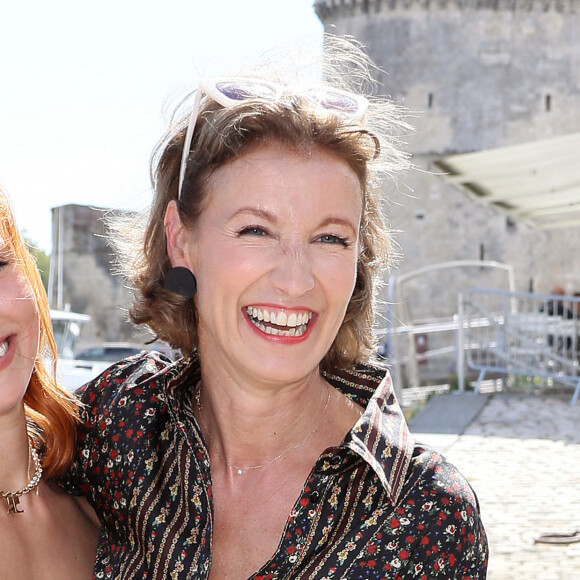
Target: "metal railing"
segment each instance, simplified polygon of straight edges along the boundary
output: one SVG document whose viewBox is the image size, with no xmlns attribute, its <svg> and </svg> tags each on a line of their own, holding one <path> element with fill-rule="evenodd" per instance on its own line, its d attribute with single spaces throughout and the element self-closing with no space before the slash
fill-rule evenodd
<svg viewBox="0 0 580 580">
<path fill-rule="evenodd" d="M 530 378 L 542 378 L 565 385 L 575 387 L 571 404 L 575 404 L 580 394 L 580 297 L 549 294 L 541 294 L 483 289 L 468 290 L 464 304 L 464 323 L 459 326 L 465 329 L 465 338 L 458 343 L 465 346 L 467 366 L 479 372 L 476 390 L 478 390 L 487 373 L 526 376 Z"/>
<path fill-rule="evenodd" d="M 514 290 L 514 273 L 511 265 L 491 261 L 473 260 L 458 260 L 430 265 L 393 277 L 389 280 L 386 317 L 387 325 L 383 331 L 378 332 L 384 343 L 384 355 L 391 367 L 397 396 L 402 396 L 403 387 L 418 388 L 437 374 L 436 380 L 444 375 L 446 379 L 455 371 L 459 376 L 459 389 L 463 389 L 464 354 L 462 333 L 465 325 L 461 311 L 462 297 L 468 289 L 478 285 L 477 279 L 493 287 Z M 437 293 L 432 289 L 443 287 L 446 291 Z"/>
</svg>

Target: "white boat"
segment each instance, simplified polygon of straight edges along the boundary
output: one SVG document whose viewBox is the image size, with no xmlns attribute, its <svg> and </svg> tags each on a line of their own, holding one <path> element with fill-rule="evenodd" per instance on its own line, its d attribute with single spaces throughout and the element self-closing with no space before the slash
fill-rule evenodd
<svg viewBox="0 0 580 580">
<path fill-rule="evenodd" d="M 51 310 L 51 318 L 58 351 L 57 370 L 57 378 L 62 385 L 69 390 L 73 391 L 97 376 L 109 366 L 112 362 L 80 360 L 74 358 L 76 342 L 81 332 L 82 325 L 91 320 L 89 315 L 60 310 Z"/>
</svg>

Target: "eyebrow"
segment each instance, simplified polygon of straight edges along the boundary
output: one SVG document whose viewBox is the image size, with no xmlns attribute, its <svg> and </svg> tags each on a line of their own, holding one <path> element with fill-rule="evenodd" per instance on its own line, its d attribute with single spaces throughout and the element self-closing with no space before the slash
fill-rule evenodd
<svg viewBox="0 0 580 580">
<path fill-rule="evenodd" d="M 278 224 L 280 220 L 276 214 L 267 210 L 253 207 L 242 207 L 233 214 L 230 218 L 231 219 L 243 214 L 250 214 L 268 221 L 276 225 Z M 330 225 L 341 225 L 350 229 L 354 232 L 358 231 L 352 221 L 335 216 L 329 216 L 320 222 L 317 227 L 324 227 Z"/>
<path fill-rule="evenodd" d="M 268 221 L 275 224 L 279 224 L 279 219 L 277 215 L 270 211 L 253 207 L 247 206 L 241 208 L 234 213 L 230 218 L 231 219 L 243 214 L 250 214 Z"/>
<path fill-rule="evenodd" d="M 342 225 L 354 231 L 355 232 L 359 231 L 355 226 L 351 220 L 345 219 L 339 217 L 329 216 L 320 223 L 318 227 L 324 227 L 328 225 Z"/>
</svg>

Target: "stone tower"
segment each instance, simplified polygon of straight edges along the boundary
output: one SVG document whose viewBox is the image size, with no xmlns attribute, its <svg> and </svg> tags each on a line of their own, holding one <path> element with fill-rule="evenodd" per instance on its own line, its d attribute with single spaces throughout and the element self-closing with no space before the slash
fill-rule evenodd
<svg viewBox="0 0 580 580">
<path fill-rule="evenodd" d="M 125 286 L 122 276 L 112 276 L 112 249 L 107 243 L 104 221 L 104 216 L 114 211 L 74 204 L 67 204 L 52 209 L 53 252 L 51 262 L 51 280 L 49 284 L 49 299 L 51 307 L 61 310 L 69 309 L 75 312 L 89 315 L 92 319 L 84 325 L 76 349 L 97 343 L 126 341 L 142 343 L 150 338 L 127 321 L 126 310 L 131 301 L 131 294 Z"/>
<path fill-rule="evenodd" d="M 315 10 L 329 33 L 351 35 L 364 44 L 375 62 L 386 72 L 379 79 L 384 93 L 417 114 L 412 123 L 418 130 L 408 141 L 417 169 L 404 179 L 413 192 L 389 193 L 388 213 L 404 256 L 398 271 L 404 272 L 439 261 L 486 258 L 514 265 L 517 290 L 546 292 L 559 283 L 570 293 L 580 290 L 580 228 L 534 230 L 473 202 L 433 172 L 433 163 L 445 155 L 477 151 L 529 142 L 580 131 L 580 0 L 315 0 Z M 445 290 L 445 280 L 439 287 L 429 287 L 428 300 L 436 300 Z"/>
</svg>

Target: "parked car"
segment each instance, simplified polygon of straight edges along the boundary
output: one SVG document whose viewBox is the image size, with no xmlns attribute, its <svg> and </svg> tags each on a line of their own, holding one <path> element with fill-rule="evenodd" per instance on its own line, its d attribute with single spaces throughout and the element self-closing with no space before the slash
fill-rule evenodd
<svg viewBox="0 0 580 580">
<path fill-rule="evenodd" d="M 144 350 L 150 350 L 150 348 L 138 344 L 126 343 L 104 343 L 86 348 L 76 353 L 74 357 L 77 360 L 101 361 L 113 363 L 129 356 L 139 353 Z"/>
<path fill-rule="evenodd" d="M 119 342 L 95 344 L 75 351 L 76 344 L 80 337 L 83 324 L 90 320 L 90 316 L 69 311 L 51 310 L 52 323 L 58 350 L 57 375 L 59 382 L 68 390 L 73 391 L 97 376 L 114 363 L 122 359 L 145 350 L 157 350 L 174 360 L 180 356 L 179 351 L 172 349 L 168 344 L 158 341 L 149 345 Z"/>
<path fill-rule="evenodd" d="M 81 332 L 82 325 L 90 320 L 90 316 L 69 311 L 51 309 L 50 314 L 58 353 L 57 368 L 57 379 L 66 389 L 73 391 L 102 372 L 111 363 L 78 361 L 73 358 L 76 342 Z"/>
</svg>

